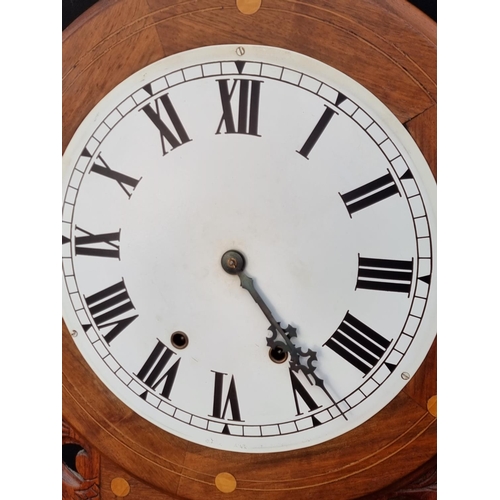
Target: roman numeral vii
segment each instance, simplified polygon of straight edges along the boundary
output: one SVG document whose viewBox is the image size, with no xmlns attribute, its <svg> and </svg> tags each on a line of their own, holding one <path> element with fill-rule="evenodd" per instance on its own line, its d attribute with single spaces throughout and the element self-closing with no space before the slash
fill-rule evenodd
<svg viewBox="0 0 500 500">
<path fill-rule="evenodd" d="M 167 367 L 172 357 L 178 356 L 160 341 L 157 344 L 136 376 L 154 391 L 163 381 L 164 384 L 160 394 L 168 400 L 176 377 L 180 362 L 180 358 L 177 359 Z M 147 392 L 140 396 L 145 398 Z"/>
</svg>

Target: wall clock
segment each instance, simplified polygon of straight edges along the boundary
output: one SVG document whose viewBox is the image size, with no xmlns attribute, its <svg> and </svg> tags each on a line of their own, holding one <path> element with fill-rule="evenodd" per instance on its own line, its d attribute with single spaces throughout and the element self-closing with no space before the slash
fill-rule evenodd
<svg viewBox="0 0 500 500">
<path fill-rule="evenodd" d="M 411 472 L 435 454 L 435 267 L 435 181 L 429 166 L 435 164 L 435 102 L 433 29 L 406 4 L 291 2 L 124 2 L 102 2 L 65 32 L 63 90 L 63 411 L 65 418 L 104 454 L 145 482 L 176 498 L 285 498 L 356 498 L 380 489 Z"/>
</svg>

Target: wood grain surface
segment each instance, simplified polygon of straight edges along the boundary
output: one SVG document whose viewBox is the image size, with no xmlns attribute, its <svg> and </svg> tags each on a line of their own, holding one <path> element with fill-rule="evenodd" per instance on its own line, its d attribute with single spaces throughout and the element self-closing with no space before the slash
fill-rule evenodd
<svg viewBox="0 0 500 500">
<path fill-rule="evenodd" d="M 253 16 L 240 13 L 234 0 L 102 0 L 92 7 L 63 33 L 63 151 L 85 115 L 118 83 L 143 67 L 161 58 L 187 49 L 214 44 L 243 43 L 272 45 L 300 52 L 324 62 L 351 76 L 382 100 L 408 129 L 436 174 L 436 28 L 433 22 L 410 4 L 400 0 L 263 0 L 261 8 Z M 252 500 L 356 498 L 379 491 L 415 471 L 436 455 L 436 418 L 427 411 L 426 400 L 436 394 L 436 349 L 434 345 L 419 371 L 404 390 L 376 416 L 360 427 L 331 441 L 303 450 L 277 454 L 240 454 L 213 450 L 190 443 L 162 431 L 135 414 L 104 387 L 82 358 L 63 322 L 63 417 L 101 453 L 103 458 L 171 498 Z M 233 493 L 222 493 L 215 487 L 215 477 L 226 471 L 236 477 L 237 485 Z"/>
</svg>

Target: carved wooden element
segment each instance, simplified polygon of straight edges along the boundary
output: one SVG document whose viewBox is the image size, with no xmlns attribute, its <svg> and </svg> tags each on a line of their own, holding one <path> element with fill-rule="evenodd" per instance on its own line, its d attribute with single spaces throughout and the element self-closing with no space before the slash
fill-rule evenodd
<svg viewBox="0 0 500 500">
<path fill-rule="evenodd" d="M 100 456 L 99 452 L 85 441 L 73 428 L 63 421 L 62 428 L 62 500 L 100 500 L 99 483 L 100 461 Z"/>
</svg>

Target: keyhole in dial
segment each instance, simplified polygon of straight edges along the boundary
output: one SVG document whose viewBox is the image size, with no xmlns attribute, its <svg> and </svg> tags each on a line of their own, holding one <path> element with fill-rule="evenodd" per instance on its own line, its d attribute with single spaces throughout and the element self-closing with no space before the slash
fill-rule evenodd
<svg viewBox="0 0 500 500">
<path fill-rule="evenodd" d="M 188 337 L 185 333 L 180 331 L 175 331 L 171 336 L 171 342 L 173 346 L 179 349 L 183 349 L 188 346 L 189 341 Z"/>
<path fill-rule="evenodd" d="M 286 361 L 288 357 L 288 352 L 285 351 L 285 350 L 278 346 L 275 347 L 270 349 L 269 352 L 269 356 L 272 361 L 276 363 L 282 363 Z"/>
</svg>

